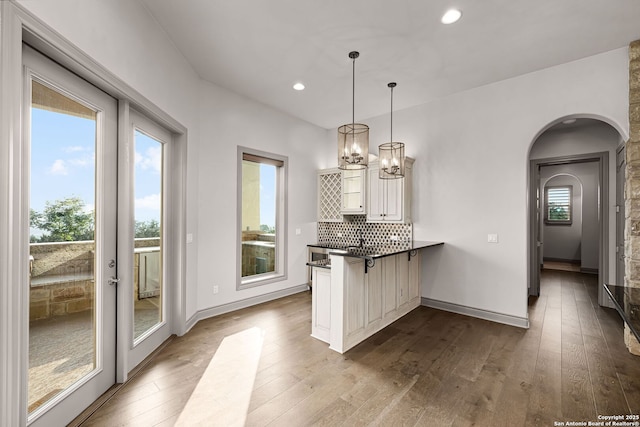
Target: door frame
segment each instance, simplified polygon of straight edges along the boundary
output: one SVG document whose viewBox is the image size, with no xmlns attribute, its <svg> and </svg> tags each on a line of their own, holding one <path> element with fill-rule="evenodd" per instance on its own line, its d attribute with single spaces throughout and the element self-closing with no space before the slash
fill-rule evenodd
<svg viewBox="0 0 640 427">
<path fill-rule="evenodd" d="M 28 275 L 28 256 L 29 216 L 26 194 L 27 171 L 14 167 L 23 164 L 25 157 L 21 112 L 22 104 L 22 43 L 27 44 L 118 100 L 125 109 L 135 108 L 173 133 L 173 143 L 170 150 L 175 162 L 173 166 L 174 210 L 169 220 L 175 224 L 170 234 L 173 243 L 172 270 L 167 280 L 173 280 L 171 312 L 171 333 L 181 335 L 186 332 L 186 266 L 187 262 L 186 231 L 186 190 L 187 128 L 162 110 L 133 88 L 102 66 L 16 2 L 3 0 L 0 4 L 0 141 L 0 205 L 0 233 L 6 238 L 0 239 L 0 349 L 0 421 L 0 425 L 25 426 L 27 422 L 27 380 L 25 352 L 28 321 L 28 293 L 25 287 L 10 284 L 24 283 Z M 122 337 L 117 337 L 116 382 L 125 382 L 129 371 L 122 357 Z M 123 296 L 118 292 L 118 310 L 123 309 L 120 300 Z"/>
<path fill-rule="evenodd" d="M 116 346 L 116 313 L 113 307 L 116 301 L 116 289 L 109 285 L 107 277 L 115 275 L 115 269 L 108 265 L 108 259 L 116 259 L 116 232 L 111 230 L 117 228 L 116 214 L 117 208 L 115 171 L 117 167 L 117 151 L 114 145 L 117 141 L 117 100 L 70 72 L 26 45 L 23 45 L 23 100 L 21 104 L 25 118 L 30 115 L 32 82 L 38 81 L 64 96 L 96 111 L 95 170 L 95 220 L 94 304 L 93 308 L 95 335 L 94 351 L 95 363 L 93 370 L 55 396 L 45 402 L 28 416 L 30 425 L 41 425 L 60 421 L 71 415 L 77 405 L 89 404 L 115 383 L 115 354 L 108 350 L 110 346 Z M 21 166 L 27 173 L 25 200 L 29 205 L 33 188 L 29 161 L 32 157 L 31 131 L 34 124 L 26 119 L 23 123 L 23 143 L 26 155 Z M 22 289 L 25 282 L 19 281 Z M 28 285 L 27 298 L 31 289 Z M 30 354 L 27 346 L 25 354 Z M 27 324 L 28 334 L 31 327 Z M 27 313 L 29 308 L 27 300 Z"/>
<path fill-rule="evenodd" d="M 599 250 L 598 263 L 598 300 L 600 305 L 606 305 L 605 296 L 602 289 L 602 283 L 608 282 L 609 272 L 609 167 L 609 151 L 538 159 L 530 159 L 529 172 L 529 213 L 528 217 L 529 223 L 529 296 L 539 296 L 540 292 L 540 263 L 537 237 L 541 231 L 538 213 L 542 207 L 537 205 L 541 201 L 540 174 L 540 167 L 589 162 L 597 162 L 599 171 L 598 184 L 600 191 L 600 197 L 598 205 Z"/>
</svg>

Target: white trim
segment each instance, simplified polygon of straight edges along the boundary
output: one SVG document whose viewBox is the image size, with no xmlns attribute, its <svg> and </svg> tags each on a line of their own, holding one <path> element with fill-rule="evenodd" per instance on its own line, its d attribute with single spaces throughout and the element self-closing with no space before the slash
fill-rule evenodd
<svg viewBox="0 0 640 427">
<path fill-rule="evenodd" d="M 131 298 L 133 294 L 133 283 L 131 277 L 134 266 L 133 257 L 124 257 L 120 255 L 117 259 L 117 277 L 122 281 L 118 284 L 116 306 L 118 320 L 116 334 L 116 383 L 123 383 L 128 380 L 129 352 L 129 343 L 131 339 L 131 334 L 129 326 L 133 323 L 132 303 Z M 129 165 L 129 148 L 132 142 L 128 136 L 130 117 L 130 108 L 128 100 L 118 104 L 118 187 L 121 182 L 131 182 L 131 171 Z M 118 189 L 118 225 L 126 224 L 129 219 L 129 213 L 132 208 L 132 197 L 119 189 Z M 127 227 L 118 226 L 117 235 L 117 254 L 126 253 L 129 243 L 133 238 L 133 231 Z"/>
<path fill-rule="evenodd" d="M 26 361 L 24 357 L 28 350 L 27 330 L 28 326 L 28 311 L 27 307 L 28 295 L 26 287 L 15 285 L 23 282 L 23 277 L 28 277 L 28 236 L 24 235 L 25 185 L 25 171 L 17 171 L 15 167 L 24 164 L 24 149 L 21 144 L 22 136 L 21 112 L 22 98 L 22 54 L 21 23 L 19 18 L 14 12 L 13 2 L 0 2 L 0 185 L 0 233 L 3 237 L 0 241 L 0 349 L 0 425 L 15 426 L 26 425 L 27 380 Z"/>
<path fill-rule="evenodd" d="M 431 298 L 421 297 L 421 305 L 468 316 L 482 319 L 517 327 L 528 329 L 530 325 L 529 323 L 529 319 L 480 309 L 442 301 L 430 299 Z"/>
<path fill-rule="evenodd" d="M 185 128 L 182 133 L 174 133 L 172 142 L 169 147 L 169 155 L 172 159 L 172 170 L 168 176 L 170 180 L 173 193 L 171 201 L 179 207 L 171 209 L 170 216 L 166 219 L 175 223 L 171 230 L 171 235 L 166 237 L 171 241 L 171 265 L 169 269 L 171 276 L 166 278 L 176 284 L 170 288 L 173 292 L 171 306 L 167 308 L 171 311 L 171 332 L 182 336 L 186 330 L 186 285 L 187 249 L 186 245 L 187 237 L 187 216 L 186 212 L 187 202 L 187 167 L 188 133 Z"/>
<path fill-rule="evenodd" d="M 310 289 L 308 285 L 304 284 L 289 288 L 237 301 L 198 311 L 186 322 L 186 329 L 184 333 L 186 333 L 198 322 L 202 320 L 249 307 L 282 298 L 288 296 L 307 291 Z"/>
</svg>

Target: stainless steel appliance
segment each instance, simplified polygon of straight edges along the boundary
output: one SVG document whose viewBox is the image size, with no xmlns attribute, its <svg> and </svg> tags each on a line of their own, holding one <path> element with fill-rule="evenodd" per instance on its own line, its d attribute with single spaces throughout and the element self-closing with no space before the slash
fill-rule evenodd
<svg viewBox="0 0 640 427">
<path fill-rule="evenodd" d="M 330 249 L 328 247 L 324 247 L 308 246 L 308 262 L 316 261 L 329 258 L 329 253 Z M 309 286 L 312 286 L 312 267 L 308 267 L 308 282 Z"/>
</svg>

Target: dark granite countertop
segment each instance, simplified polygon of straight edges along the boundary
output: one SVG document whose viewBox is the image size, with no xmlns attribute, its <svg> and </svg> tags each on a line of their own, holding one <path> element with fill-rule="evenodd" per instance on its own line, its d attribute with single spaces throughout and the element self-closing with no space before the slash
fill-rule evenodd
<svg viewBox="0 0 640 427">
<path fill-rule="evenodd" d="M 632 288 L 619 285 L 604 284 L 603 286 L 615 305 L 617 310 L 636 338 L 640 343 L 640 288 Z"/>
<path fill-rule="evenodd" d="M 435 246 L 439 246 L 444 244 L 444 242 L 428 241 L 414 241 L 408 242 L 401 242 L 385 245 L 376 245 L 372 246 L 364 245 L 363 247 L 355 246 L 343 246 L 332 243 L 324 243 L 310 244 L 307 246 L 325 248 L 329 249 L 329 254 L 332 255 L 346 256 L 369 259 L 379 258 L 398 254 Z"/>
</svg>

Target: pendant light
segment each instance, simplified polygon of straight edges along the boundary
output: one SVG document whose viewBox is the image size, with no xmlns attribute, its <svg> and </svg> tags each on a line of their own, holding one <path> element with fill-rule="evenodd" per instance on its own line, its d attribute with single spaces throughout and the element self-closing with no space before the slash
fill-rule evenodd
<svg viewBox="0 0 640 427">
<path fill-rule="evenodd" d="M 353 85 L 352 94 L 352 123 L 338 127 L 338 164 L 340 169 L 352 170 L 363 169 L 367 168 L 368 163 L 369 145 L 369 128 L 366 124 L 355 123 L 355 59 L 359 57 L 359 52 L 353 51 L 348 54 L 353 61 L 353 74 L 352 81 Z"/>
<path fill-rule="evenodd" d="M 388 179 L 403 178 L 405 174 L 405 144 L 401 142 L 393 142 L 393 89 L 398 85 L 394 82 L 392 82 L 387 84 L 391 91 L 391 133 L 390 142 L 381 144 L 379 147 L 379 178 L 384 179 Z"/>
</svg>

